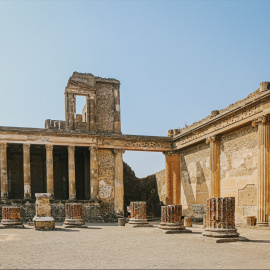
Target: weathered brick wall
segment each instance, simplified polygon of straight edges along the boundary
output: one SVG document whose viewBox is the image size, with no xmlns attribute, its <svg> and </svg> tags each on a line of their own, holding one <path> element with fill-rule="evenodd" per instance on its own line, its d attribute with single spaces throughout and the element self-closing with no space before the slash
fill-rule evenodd
<svg viewBox="0 0 270 270">
<path fill-rule="evenodd" d="M 99 199 L 102 201 L 101 206 L 102 216 L 107 220 L 113 219 L 114 217 L 114 163 L 115 165 L 114 155 L 111 150 L 105 149 L 100 149 L 99 148 L 97 158 L 98 156 L 98 164 L 99 194 Z"/>
<path fill-rule="evenodd" d="M 243 216 L 256 216 L 257 206 L 257 170 L 258 148 L 258 142 L 257 127 L 255 128 L 250 125 L 248 125 L 228 133 L 221 136 L 220 155 L 221 190 L 221 197 L 230 196 L 236 198 L 235 204 L 236 206 L 236 223 L 243 223 Z"/>
<path fill-rule="evenodd" d="M 96 123 L 97 131 L 100 132 L 113 132 L 114 126 L 114 96 L 113 91 L 114 86 L 112 84 L 104 83 L 97 83 L 96 85 L 97 89 L 96 94 Z"/>
<path fill-rule="evenodd" d="M 205 212 L 205 208 L 206 200 L 208 197 L 209 192 L 210 176 L 210 146 L 204 142 L 188 148 L 181 151 L 181 203 L 183 206 L 183 216 L 192 216 L 198 219 L 202 219 L 202 216 Z"/>
</svg>

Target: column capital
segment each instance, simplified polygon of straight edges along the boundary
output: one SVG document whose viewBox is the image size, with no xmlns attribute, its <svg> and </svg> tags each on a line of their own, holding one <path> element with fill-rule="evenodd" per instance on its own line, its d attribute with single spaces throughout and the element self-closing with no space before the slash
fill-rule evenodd
<svg viewBox="0 0 270 270">
<path fill-rule="evenodd" d="M 114 148 L 113 150 L 114 154 L 124 154 L 125 153 L 125 149 L 119 148 Z"/>
<path fill-rule="evenodd" d="M 73 151 L 74 153 L 75 150 L 75 146 L 73 145 L 69 145 L 68 147 L 68 151 Z"/>
<path fill-rule="evenodd" d="M 30 146 L 32 145 L 28 144 L 23 144 L 23 150 L 25 151 L 29 151 L 30 150 Z"/>
<path fill-rule="evenodd" d="M 2 149 L 6 149 L 7 147 L 7 143 L 5 141 L 4 143 L 0 143 L 0 147 L 1 151 Z"/>
<path fill-rule="evenodd" d="M 219 141 L 220 137 L 218 135 L 214 135 L 209 137 L 206 139 L 206 144 L 209 144 L 211 142 Z"/>
<path fill-rule="evenodd" d="M 166 156 L 171 156 L 176 154 L 178 154 L 172 151 L 163 151 L 165 152 L 161 152 Z"/>
<path fill-rule="evenodd" d="M 264 115 L 258 118 L 253 121 L 252 122 L 252 126 L 255 127 L 259 125 L 265 125 L 270 123 L 270 116 L 269 114 L 265 114 L 267 115 Z"/>
<path fill-rule="evenodd" d="M 91 154 L 96 154 L 97 153 L 98 147 L 94 146 L 90 146 L 89 149 Z"/>
<path fill-rule="evenodd" d="M 53 145 L 52 144 L 48 144 L 46 145 L 45 146 L 47 151 L 52 151 L 53 149 Z"/>
</svg>

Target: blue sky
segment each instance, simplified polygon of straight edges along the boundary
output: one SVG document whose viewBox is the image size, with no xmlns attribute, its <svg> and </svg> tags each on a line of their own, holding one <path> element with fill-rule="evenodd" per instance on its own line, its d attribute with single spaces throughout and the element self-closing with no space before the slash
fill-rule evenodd
<svg viewBox="0 0 270 270">
<path fill-rule="evenodd" d="M 74 71 L 91 73 L 97 76 L 120 79 L 122 133 L 127 134 L 167 136 L 167 130 L 191 124 L 209 115 L 212 110 L 224 108 L 258 89 L 260 81 L 270 81 L 270 23 L 269 19 L 270 1 L 108 1 L 0 1 L 0 93 L 0 126 L 43 127 L 45 118 L 64 120 L 64 90 L 68 79 Z M 140 177 L 159 171 L 165 167 L 162 153 L 126 152 L 124 158 Z"/>
</svg>

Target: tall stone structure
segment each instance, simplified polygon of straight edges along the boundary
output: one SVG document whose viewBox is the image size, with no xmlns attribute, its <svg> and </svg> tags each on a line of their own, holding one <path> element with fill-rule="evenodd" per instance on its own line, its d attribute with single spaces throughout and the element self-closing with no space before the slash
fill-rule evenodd
<svg viewBox="0 0 270 270">
<path fill-rule="evenodd" d="M 119 80 L 100 78 L 88 73 L 82 73 L 74 72 L 68 81 L 65 91 L 65 121 L 45 119 L 45 129 L 0 127 L 0 170 L 1 194 L 0 207 L 4 204 L 11 204 L 13 199 L 21 203 L 22 219 L 30 220 L 34 217 L 35 193 L 50 193 L 51 212 L 56 221 L 61 221 L 65 220 L 64 208 L 66 203 L 70 203 L 74 206 L 81 202 L 85 221 L 115 221 L 124 215 L 123 155 L 126 150 L 163 152 L 171 150 L 172 143 L 171 138 L 165 137 L 122 135 L 121 130 L 120 107 L 120 84 Z M 78 111 L 76 101 L 78 96 L 85 96 L 85 104 L 81 112 Z"/>
</svg>

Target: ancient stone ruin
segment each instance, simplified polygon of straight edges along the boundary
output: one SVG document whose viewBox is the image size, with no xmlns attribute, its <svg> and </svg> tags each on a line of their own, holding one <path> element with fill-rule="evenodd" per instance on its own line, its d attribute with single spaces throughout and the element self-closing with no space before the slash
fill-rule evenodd
<svg viewBox="0 0 270 270">
<path fill-rule="evenodd" d="M 158 201 L 158 209 L 162 205 L 182 205 L 182 215 L 201 222 L 206 210 L 206 200 L 210 198 L 227 197 L 235 197 L 235 224 L 254 224 L 256 219 L 256 226 L 268 226 L 270 211 L 269 173 L 270 121 L 270 82 L 262 82 L 257 90 L 244 99 L 237 102 L 222 110 L 213 110 L 209 116 L 189 126 L 179 129 L 168 130 L 168 137 L 153 136 L 124 135 L 121 131 L 120 104 L 120 82 L 115 79 L 98 78 L 91 74 L 74 72 L 68 81 L 65 90 L 65 120 L 45 119 L 45 128 L 0 127 L 0 181 L 1 197 L 0 206 L 16 204 L 20 206 L 22 220 L 30 220 L 34 217 L 35 193 L 50 193 L 51 215 L 56 221 L 65 221 L 65 203 L 81 203 L 85 221 L 116 221 L 125 215 L 124 200 L 125 193 L 123 169 L 123 154 L 127 151 L 150 151 L 163 153 L 165 157 L 165 171 L 161 171 L 151 178 L 151 185 L 141 185 L 145 190 L 152 185 L 152 180 L 156 179 L 155 195 L 152 199 L 135 196 L 135 200 L 145 200 L 151 207 L 151 212 L 159 216 L 159 211 L 154 209 Z M 85 97 L 85 106 L 79 114 L 76 109 L 76 99 L 79 95 Z M 149 194 L 148 190 L 142 194 Z"/>
</svg>

